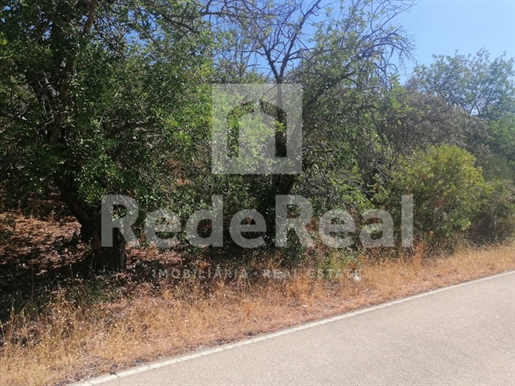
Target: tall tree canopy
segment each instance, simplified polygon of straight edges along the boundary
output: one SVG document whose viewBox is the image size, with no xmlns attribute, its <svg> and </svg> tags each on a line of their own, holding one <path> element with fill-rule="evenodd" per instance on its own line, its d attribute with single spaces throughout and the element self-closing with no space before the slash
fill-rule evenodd
<svg viewBox="0 0 515 386">
<path fill-rule="evenodd" d="M 173 172 L 170 162 L 175 152 L 183 152 L 193 129 L 201 126 L 206 114 L 199 100 L 198 86 L 203 83 L 206 67 L 204 52 L 207 42 L 199 32 L 200 20 L 198 10 L 180 1 L 128 1 L 10 0 L 3 3 L 0 16 L 0 139 L 2 186 L 11 196 L 22 195 L 28 190 L 56 189 L 71 212 L 81 224 L 83 239 L 91 243 L 99 267 L 119 269 L 124 267 L 124 241 L 117 235 L 114 248 L 101 248 L 99 199 L 105 194 L 129 194 L 137 199 L 141 205 L 151 205 L 167 191 L 168 175 Z"/>
<path fill-rule="evenodd" d="M 494 119 L 513 104 L 513 98 L 515 94 L 515 59 L 506 59 L 505 55 L 490 61 L 489 53 L 484 47 L 475 55 L 461 55 L 457 53 L 453 56 L 435 56 L 435 62 L 430 65 L 420 65 L 415 70 L 415 76 L 412 80 L 421 90 L 441 97 L 453 105 L 460 107 L 470 114 L 489 119 Z"/>
<path fill-rule="evenodd" d="M 428 65 L 421 65 L 416 68 L 414 77 L 409 81 L 410 86 L 425 93 L 439 97 L 450 105 L 461 109 L 471 116 L 481 119 L 488 127 L 480 137 L 475 139 L 475 147 L 481 142 L 489 145 L 492 151 L 506 159 L 512 166 L 515 174 L 515 160 L 513 150 L 515 134 L 515 125 L 513 125 L 515 114 L 515 58 L 507 59 L 505 55 L 491 60 L 488 51 L 483 48 L 475 55 L 435 56 L 435 63 Z"/>
</svg>

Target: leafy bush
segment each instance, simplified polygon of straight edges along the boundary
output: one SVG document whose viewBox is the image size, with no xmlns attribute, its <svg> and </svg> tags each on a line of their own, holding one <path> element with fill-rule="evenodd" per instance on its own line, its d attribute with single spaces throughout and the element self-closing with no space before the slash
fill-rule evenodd
<svg viewBox="0 0 515 386">
<path fill-rule="evenodd" d="M 418 150 L 411 155 L 400 159 L 396 169 L 393 173 L 393 185 L 404 194 L 414 194 L 414 225 L 416 234 L 432 244 L 445 244 L 451 247 L 471 226 L 473 220 L 483 208 L 486 198 L 491 190 L 485 182 L 481 168 L 475 167 L 475 157 L 465 150 L 454 146 L 443 145 L 429 147 L 426 151 Z"/>
</svg>

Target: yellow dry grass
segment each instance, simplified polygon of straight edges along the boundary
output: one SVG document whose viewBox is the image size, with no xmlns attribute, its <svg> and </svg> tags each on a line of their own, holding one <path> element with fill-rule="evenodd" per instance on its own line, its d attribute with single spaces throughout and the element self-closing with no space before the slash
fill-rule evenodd
<svg viewBox="0 0 515 386">
<path fill-rule="evenodd" d="M 75 381 L 83 378 L 121 369 L 146 361 L 240 339 L 292 325 L 448 285 L 515 269 L 515 244 L 478 250 L 463 250 L 449 257 L 423 259 L 420 251 L 411 258 L 377 263 L 363 262 L 362 281 L 356 283 L 346 277 L 328 281 L 301 275 L 283 280 L 258 280 L 251 285 L 240 281 L 218 281 L 208 293 L 191 281 L 185 288 L 167 289 L 158 296 L 139 296 L 107 303 L 77 305 L 57 296 L 42 314 L 30 317 L 30 310 L 14 316 L 7 325 L 0 360 L 0 383 L 7 385 L 41 385 Z"/>
</svg>

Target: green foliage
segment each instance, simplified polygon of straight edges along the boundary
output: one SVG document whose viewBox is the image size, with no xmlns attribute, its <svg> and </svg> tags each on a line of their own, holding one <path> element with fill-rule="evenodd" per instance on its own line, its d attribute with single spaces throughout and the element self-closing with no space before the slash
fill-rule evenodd
<svg viewBox="0 0 515 386">
<path fill-rule="evenodd" d="M 460 122 L 466 122 L 466 141 L 462 146 L 474 154 L 485 171 L 485 177 L 490 178 L 509 178 L 515 171 L 515 62 L 514 58 L 506 59 L 505 54 L 491 61 L 487 50 L 483 48 L 475 55 L 435 56 L 435 62 L 430 65 L 423 65 L 416 68 L 414 77 L 409 81 L 410 87 L 426 94 L 441 98 L 446 104 L 457 108 L 474 119 L 468 121 L 462 118 Z M 455 131 L 451 130 L 450 135 L 455 135 Z"/>
<path fill-rule="evenodd" d="M 378 206 L 388 209 L 398 220 L 400 195 L 415 194 L 415 225 L 420 237 L 451 243 L 467 233 L 480 240 L 506 239 L 513 224 L 513 189 L 515 178 L 515 107 L 514 60 L 501 57 L 492 61 L 484 48 L 474 56 L 438 56 L 433 64 L 416 67 L 415 76 L 403 87 L 392 70 L 392 53 L 407 59 L 413 44 L 403 29 L 395 24 L 395 15 L 410 8 L 411 2 L 359 0 L 341 1 L 339 7 L 322 0 L 278 2 L 264 0 L 196 2 L 133 0 L 125 1 L 7 0 L 0 10 L 0 196 L 13 204 L 33 191 L 41 195 L 57 192 L 85 229 L 84 240 L 92 241 L 99 234 L 100 200 L 104 194 L 126 194 L 137 200 L 142 213 L 161 207 L 170 208 L 184 220 L 195 210 L 211 207 L 211 195 L 223 195 L 225 222 L 241 208 L 255 208 L 266 217 L 269 242 L 273 237 L 275 195 L 298 194 L 310 199 L 317 215 L 338 207 L 356 215 Z M 253 156 L 266 160 L 259 151 L 262 137 L 271 127 L 284 134 L 288 124 L 283 113 L 269 114 L 266 120 L 254 113 L 257 104 L 228 105 L 228 116 L 211 116 L 211 83 L 303 84 L 303 111 L 303 175 L 212 175 L 210 136 L 222 119 L 230 125 L 229 149 L 234 157 L 239 150 L 239 121 L 258 128 L 245 139 Z M 282 251 L 285 261 L 293 264 L 306 252 L 297 242 Z M 286 149 L 286 135 L 277 136 L 278 153 Z"/>
<path fill-rule="evenodd" d="M 485 191 L 481 208 L 474 218 L 473 225 L 470 230 L 470 238 L 477 243 L 497 243 L 506 241 L 511 237 L 515 236 L 515 187 L 513 183 L 508 180 L 497 179 L 489 182 L 489 189 Z"/>
<path fill-rule="evenodd" d="M 144 206 L 155 206 L 169 188 L 173 171 L 168 168 L 171 159 L 186 159 L 194 150 L 193 139 L 208 125 L 207 89 L 202 89 L 201 84 L 209 74 L 208 62 L 202 53 L 206 38 L 196 35 L 187 36 L 171 21 L 166 21 L 162 13 L 171 13 L 182 8 L 179 3 L 134 2 L 139 11 L 130 11 L 130 4 L 100 2 L 97 8 L 88 9 L 65 1 L 13 1 L 7 3 L 2 15 L 5 20 L 0 28 L 0 33 L 7 41 L 0 56 L 1 82 L 0 119 L 3 123 L 0 147 L 4 157 L 1 167 L 7 177 L 0 182 L 12 192 L 40 189 L 42 185 L 66 185 L 81 203 L 90 207 L 98 206 L 102 195 L 111 193 L 130 194 Z"/>
<path fill-rule="evenodd" d="M 488 140 L 488 125 L 480 118 L 471 116 L 461 109 L 454 107 L 442 98 L 433 94 L 422 92 L 412 85 L 402 86 L 395 82 L 392 87 L 384 92 L 377 103 L 378 107 L 373 113 L 375 128 L 381 141 L 390 148 L 393 154 L 408 154 L 414 150 L 442 144 L 453 145 L 466 149 L 479 157 Z"/>
<path fill-rule="evenodd" d="M 483 48 L 474 56 L 470 55 L 466 56 L 457 54 L 453 56 L 434 56 L 435 62 L 429 66 L 423 65 L 415 68 L 415 78 L 411 80 L 420 88 L 429 93 L 438 95 L 453 105 L 464 109 L 467 113 L 494 120 L 511 103 L 515 90 L 515 59 L 505 59 L 505 55 L 491 61 L 487 50 Z"/>
<path fill-rule="evenodd" d="M 393 175 L 395 190 L 407 194 L 414 194 L 414 225 L 419 237 L 424 238 L 431 238 L 434 243 L 442 242 L 451 243 L 464 234 L 483 205 L 490 190 L 484 180 L 481 169 L 474 166 L 475 159 L 469 152 L 454 146 L 443 145 L 430 147 L 427 151 L 419 150 L 412 155 L 401 158 Z"/>
<path fill-rule="evenodd" d="M 137 200 L 142 212 L 161 206 L 167 200 L 174 176 L 173 164 L 190 158 L 195 150 L 195 140 L 205 133 L 209 117 L 208 90 L 202 85 L 210 75 L 210 62 L 204 54 L 209 42 L 208 36 L 197 31 L 203 25 L 196 6 L 178 1 L 157 1 L 133 0 L 125 2 L 44 0 L 9 0 L 2 5 L 2 9 L 0 65 L 0 152 L 2 156 L 0 189 L 8 192 L 7 200 L 17 199 L 29 191 L 39 192 L 57 191 L 70 211 L 82 225 L 83 241 L 90 241 L 96 256 L 111 252 L 100 248 L 100 204 L 102 196 L 108 194 L 126 194 Z M 112 263 L 112 268 L 121 269 L 122 263 Z"/>
<path fill-rule="evenodd" d="M 489 143 L 493 151 L 502 156 L 508 161 L 515 176 L 515 107 L 512 111 L 507 112 L 497 119 L 490 122 L 490 139 Z M 515 177 L 513 179 L 515 182 Z M 515 98 L 514 103 L 515 105 Z"/>
</svg>

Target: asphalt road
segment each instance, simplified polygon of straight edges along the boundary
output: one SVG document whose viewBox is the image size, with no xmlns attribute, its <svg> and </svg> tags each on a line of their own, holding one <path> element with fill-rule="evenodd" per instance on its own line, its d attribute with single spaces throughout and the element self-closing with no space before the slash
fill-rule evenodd
<svg viewBox="0 0 515 386">
<path fill-rule="evenodd" d="M 224 346 L 187 356 L 176 358 L 89 381 L 109 386 L 174 385 L 361 385 L 515 385 L 515 272 L 505 274 L 444 289 L 287 330 L 231 345 Z"/>
</svg>

